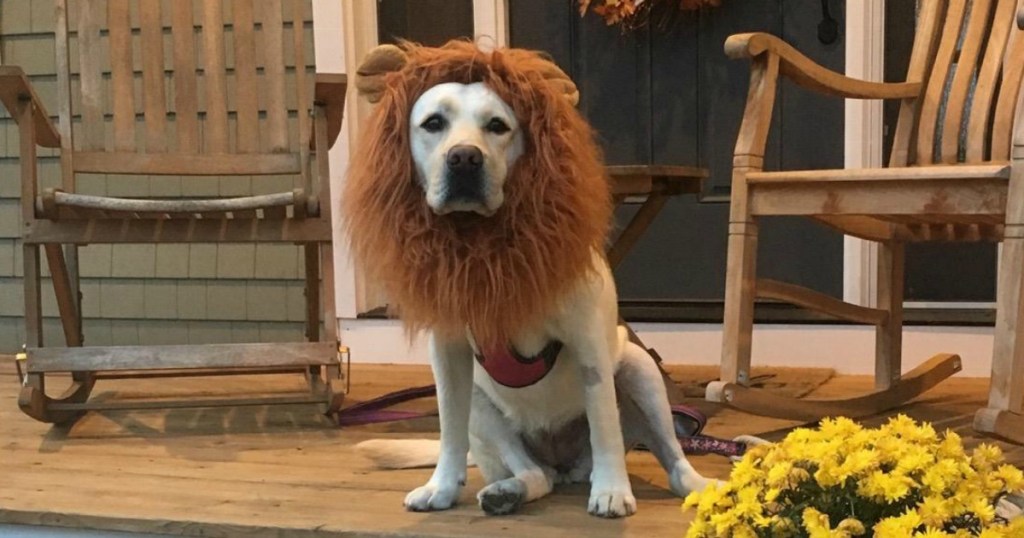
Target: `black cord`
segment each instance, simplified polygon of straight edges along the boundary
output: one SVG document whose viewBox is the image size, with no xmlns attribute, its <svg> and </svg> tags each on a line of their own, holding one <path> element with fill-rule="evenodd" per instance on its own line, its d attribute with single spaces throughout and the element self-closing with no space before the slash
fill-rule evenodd
<svg viewBox="0 0 1024 538">
<path fill-rule="evenodd" d="M 828 0 L 821 0 L 822 16 L 822 20 L 818 26 L 818 38 L 821 43 L 828 45 L 835 43 L 839 36 L 839 25 L 837 20 L 833 18 L 830 12 Z"/>
</svg>

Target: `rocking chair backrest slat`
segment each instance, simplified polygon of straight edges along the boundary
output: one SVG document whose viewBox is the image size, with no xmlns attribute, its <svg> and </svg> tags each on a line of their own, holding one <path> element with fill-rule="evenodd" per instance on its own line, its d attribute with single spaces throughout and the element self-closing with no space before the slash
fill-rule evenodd
<svg viewBox="0 0 1024 538">
<path fill-rule="evenodd" d="M 182 153 L 195 153 L 199 151 L 198 90 L 195 63 L 194 15 L 192 2 L 187 1 L 172 2 L 172 24 L 174 89 L 176 114 L 175 121 L 177 133 L 177 150 Z"/>
<path fill-rule="evenodd" d="M 997 98 L 993 119 L 991 159 L 996 160 L 1005 160 L 1009 158 L 1011 149 L 1013 123 L 1016 106 L 1024 75 L 1024 32 L 1014 26 L 1004 55 L 1002 70 L 1002 81 Z M 1020 0 L 1020 8 L 1024 10 L 1024 0 Z"/>
<path fill-rule="evenodd" d="M 145 147 L 147 153 L 162 153 L 167 150 L 165 142 L 167 126 L 167 114 L 165 93 L 163 35 L 160 0 L 140 0 L 139 9 L 141 32 L 142 61 L 145 68 L 142 73 L 145 127 Z"/>
<path fill-rule="evenodd" d="M 915 80 L 914 62 L 921 62 L 919 55 L 931 54 L 929 44 L 935 39 L 934 31 L 940 31 L 930 69 L 924 77 L 925 84 L 917 104 L 916 130 L 909 130 L 901 124 L 909 119 L 913 105 L 904 103 L 890 166 L 943 163 L 1003 161 L 1009 157 L 1013 113 L 1024 73 L 1024 33 L 1015 28 L 1014 15 L 1024 0 L 949 0 L 947 4 L 937 1 L 921 3 L 919 14 L 919 28 L 907 80 Z M 909 155 L 900 154 L 901 143 L 913 150 Z"/>
<path fill-rule="evenodd" d="M 205 150 L 209 153 L 227 153 L 228 145 L 228 122 L 227 99 L 219 98 L 227 95 L 227 89 L 225 67 L 224 31 L 217 31 L 224 27 L 223 14 L 223 6 L 216 2 L 202 2 L 202 33 L 203 79 L 206 84 Z"/>
<path fill-rule="evenodd" d="M 944 99 L 947 89 L 947 83 L 957 51 L 957 47 L 960 42 L 962 21 L 964 17 L 967 0 L 950 0 L 942 28 L 938 48 L 923 96 L 917 139 L 916 155 L 919 163 L 933 163 L 936 130 L 941 133 L 941 118 L 940 113 L 943 109 Z"/>
<path fill-rule="evenodd" d="M 937 160 L 949 164 L 955 163 L 959 160 L 960 138 L 964 120 L 971 109 L 970 97 L 975 79 L 977 64 L 983 44 L 990 34 L 990 26 L 993 4 L 992 0 L 973 0 L 969 6 L 964 23 L 964 30 L 959 54 L 956 60 L 956 69 L 952 76 L 945 107 L 945 115 L 937 131 L 941 133 L 939 143 L 940 150 Z"/>
<path fill-rule="evenodd" d="M 284 99 L 285 88 L 284 79 L 284 68 L 283 50 L 275 44 L 283 42 L 282 27 L 282 14 L 280 9 L 271 9 L 265 2 L 261 2 L 261 13 L 264 26 L 265 66 L 268 101 L 274 102 Z M 280 151 L 286 146 L 286 117 L 283 110 L 277 109 L 268 110 L 269 134 L 269 142 L 271 150 Z"/>
<path fill-rule="evenodd" d="M 991 33 L 988 38 L 988 44 L 973 93 L 973 100 L 970 110 L 970 116 L 967 129 L 967 133 L 981 133 L 987 129 L 992 119 L 993 105 L 1002 72 L 1003 61 L 1007 40 L 1011 33 L 1017 0 L 999 0 L 993 20 Z M 985 152 L 989 149 L 984 136 L 967 136 L 966 162 L 973 163 L 983 162 L 986 158 Z"/>
<path fill-rule="evenodd" d="M 294 1 L 290 3 L 293 28 L 293 44 L 296 64 L 302 65 L 306 64 L 304 41 L 305 40 L 303 18 L 303 6 L 298 2 Z M 306 114 L 300 114 L 297 121 L 299 132 L 299 146 L 300 153 L 307 153 L 312 135 L 311 122 L 312 115 Z M 300 92 L 296 94 L 298 110 L 311 110 L 311 93 Z M 308 78 L 305 70 L 295 70 L 296 82 L 298 87 L 308 87 Z M 301 164 L 308 165 L 308 159 L 300 159 Z M 304 171 L 302 175 L 307 175 L 308 171 Z"/>
<path fill-rule="evenodd" d="M 114 150 L 119 151 L 135 151 L 135 131 L 134 76 L 132 58 L 132 33 L 129 0 L 109 0 L 108 9 L 108 23 L 109 27 L 111 76 L 113 107 Z"/>
<path fill-rule="evenodd" d="M 907 72 L 907 81 L 917 82 L 926 80 L 930 74 L 943 24 L 943 14 L 946 4 L 946 0 L 922 0 L 919 5 L 917 29 Z M 890 166 L 905 166 L 912 161 L 913 140 L 916 133 L 920 111 L 919 102 L 915 100 L 906 100 L 901 105 L 890 158 Z"/>
<path fill-rule="evenodd" d="M 80 84 L 82 127 L 82 147 L 86 149 L 101 149 L 104 145 L 103 96 L 101 59 L 96 53 L 100 47 L 100 19 L 102 15 L 98 10 L 90 8 L 87 2 L 83 1 L 79 4 L 77 31 L 79 47 Z"/>
<path fill-rule="evenodd" d="M 236 73 L 236 82 L 240 88 L 255 88 L 257 83 L 255 53 L 253 0 L 237 0 L 234 4 L 234 46 Z M 255 91 L 239 92 L 236 108 L 237 127 L 240 133 L 258 133 L 258 97 Z M 238 138 L 237 150 L 241 153 L 257 153 L 259 148 L 259 138 L 243 136 Z"/>
<path fill-rule="evenodd" d="M 67 12 L 68 37 L 57 40 L 58 54 L 68 54 L 71 60 L 59 77 L 69 85 L 68 104 L 71 146 L 77 152 L 117 154 L 181 154 L 182 160 L 163 158 L 150 163 L 168 163 L 183 170 L 165 173 L 187 173 L 188 154 L 251 155 L 253 164 L 272 154 L 295 155 L 296 175 L 309 167 L 299 164 L 309 137 L 310 80 L 305 71 L 310 67 L 306 29 L 310 0 L 56 0 L 58 13 Z M 111 157 L 88 157 L 91 172 L 108 161 Z"/>
</svg>

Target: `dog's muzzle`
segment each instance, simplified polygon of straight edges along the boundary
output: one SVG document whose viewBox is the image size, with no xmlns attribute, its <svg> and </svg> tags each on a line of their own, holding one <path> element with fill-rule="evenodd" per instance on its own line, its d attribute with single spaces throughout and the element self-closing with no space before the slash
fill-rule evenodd
<svg viewBox="0 0 1024 538">
<path fill-rule="evenodd" d="M 484 203 L 483 172 L 484 156 L 478 147 L 470 145 L 459 145 L 451 148 L 446 155 L 447 178 L 448 188 L 445 202 L 449 204 L 456 203 Z"/>
</svg>

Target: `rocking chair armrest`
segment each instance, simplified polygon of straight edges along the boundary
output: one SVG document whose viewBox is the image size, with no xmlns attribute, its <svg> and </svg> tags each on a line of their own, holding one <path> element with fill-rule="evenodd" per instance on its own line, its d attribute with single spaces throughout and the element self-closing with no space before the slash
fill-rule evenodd
<svg viewBox="0 0 1024 538">
<path fill-rule="evenodd" d="M 766 54 L 778 56 L 780 72 L 799 85 L 821 93 L 849 98 L 866 99 L 901 99 L 918 97 L 922 85 L 918 82 L 890 83 L 873 82 L 849 77 L 831 70 L 818 64 L 778 37 L 765 33 L 746 33 L 733 35 L 726 39 L 725 53 L 732 59 L 753 58 Z"/>
<path fill-rule="evenodd" d="M 18 121 L 20 103 L 26 101 L 30 102 L 32 106 L 32 116 L 35 129 L 35 141 L 39 146 L 51 148 L 60 148 L 60 135 L 52 122 L 42 102 L 34 90 L 30 82 L 21 68 L 16 66 L 0 66 L 0 101 L 11 115 Z"/>
<path fill-rule="evenodd" d="M 332 147 L 340 134 L 344 113 L 347 84 L 347 78 L 346 74 L 326 73 L 316 73 L 314 96 L 314 105 L 324 109 L 327 125 L 327 137 L 328 147 Z M 311 148 L 315 150 L 316 135 L 310 138 Z"/>
</svg>

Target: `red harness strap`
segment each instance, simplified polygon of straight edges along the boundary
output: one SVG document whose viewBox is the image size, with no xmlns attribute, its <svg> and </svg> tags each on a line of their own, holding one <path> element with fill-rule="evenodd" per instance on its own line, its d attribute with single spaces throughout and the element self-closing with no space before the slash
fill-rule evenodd
<svg viewBox="0 0 1024 538">
<path fill-rule="evenodd" d="M 486 349 L 476 354 L 476 360 L 495 382 L 510 388 L 521 388 L 535 384 L 545 377 L 551 370 L 563 347 L 562 342 L 552 341 L 535 356 L 529 357 L 522 356 L 512 345 L 493 349 Z"/>
</svg>

